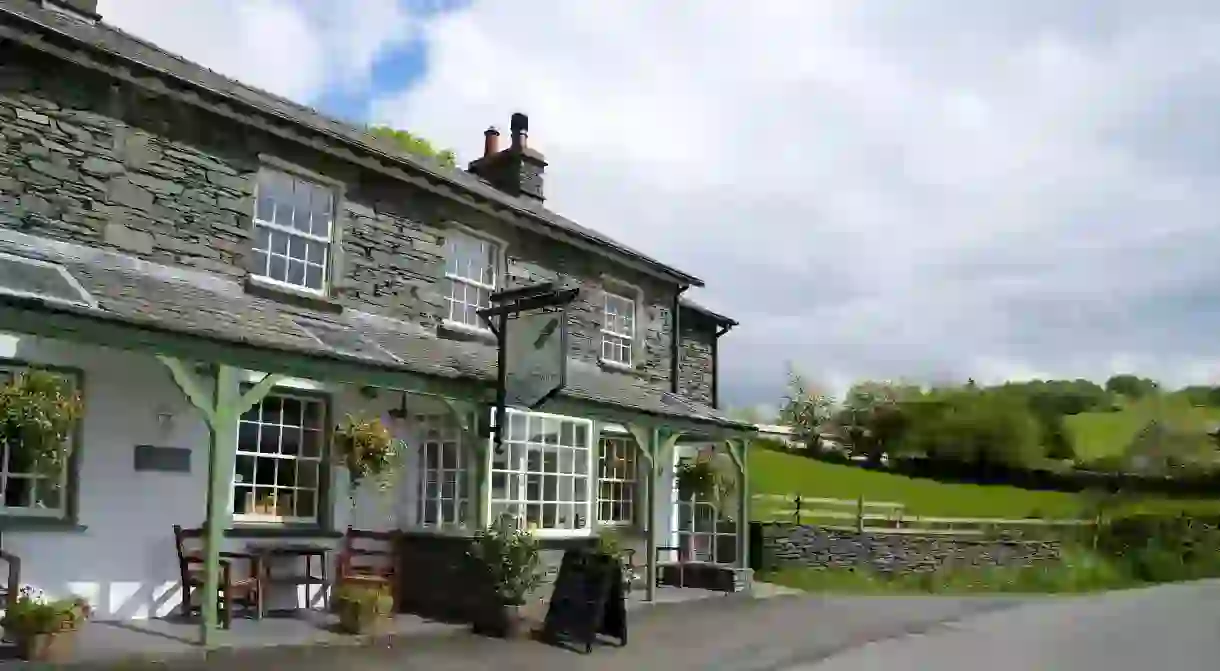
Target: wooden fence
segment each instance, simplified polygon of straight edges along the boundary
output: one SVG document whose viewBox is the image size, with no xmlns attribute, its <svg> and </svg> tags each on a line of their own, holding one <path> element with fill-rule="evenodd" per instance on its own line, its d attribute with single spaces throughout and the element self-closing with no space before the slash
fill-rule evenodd
<svg viewBox="0 0 1220 671">
<path fill-rule="evenodd" d="M 854 500 L 808 497 L 797 494 L 756 494 L 751 497 L 753 518 L 757 521 L 804 523 L 817 523 L 830 528 L 854 530 L 858 532 L 878 532 L 923 535 L 979 536 L 992 535 L 1024 537 L 1096 527 L 1097 519 L 1022 519 L 907 516 L 902 503 L 866 500 L 862 497 Z"/>
</svg>

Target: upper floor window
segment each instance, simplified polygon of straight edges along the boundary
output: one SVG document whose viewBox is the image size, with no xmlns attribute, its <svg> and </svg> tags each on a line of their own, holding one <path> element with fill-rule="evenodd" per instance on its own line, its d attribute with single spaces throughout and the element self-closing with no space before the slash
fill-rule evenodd
<svg viewBox="0 0 1220 671">
<path fill-rule="evenodd" d="M 446 321 L 458 325 L 481 330 L 486 328 L 477 313 L 479 309 L 490 307 L 490 297 L 496 288 L 496 270 L 499 248 L 495 243 L 469 235 L 454 231 L 447 234 L 445 275 L 449 285 L 446 297 L 447 310 Z"/>
<path fill-rule="evenodd" d="M 263 168 L 258 175 L 254 224 L 255 232 L 253 273 L 274 283 L 322 294 L 326 289 L 334 222 L 335 200 L 333 189 L 278 170 Z"/>
<path fill-rule="evenodd" d="M 604 315 L 602 330 L 602 360 L 609 363 L 627 366 L 633 365 L 632 351 L 635 332 L 635 303 L 633 299 L 605 291 Z"/>
</svg>

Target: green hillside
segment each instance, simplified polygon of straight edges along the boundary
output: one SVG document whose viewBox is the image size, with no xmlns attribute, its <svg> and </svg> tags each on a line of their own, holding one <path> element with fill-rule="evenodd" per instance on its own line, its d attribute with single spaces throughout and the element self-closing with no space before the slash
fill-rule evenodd
<svg viewBox="0 0 1220 671">
<path fill-rule="evenodd" d="M 1066 425 L 1078 458 L 1083 461 L 1121 454 L 1131 443 L 1141 429 L 1155 418 L 1180 431 L 1204 433 L 1213 425 L 1220 424 L 1220 408 L 1192 406 L 1183 396 L 1171 394 L 1147 399 L 1129 404 L 1120 412 L 1088 412 L 1066 418 Z"/>
<path fill-rule="evenodd" d="M 751 494 L 800 494 L 813 497 L 851 499 L 863 496 L 866 500 L 903 503 L 905 514 L 915 516 L 980 517 L 989 518 L 1077 518 L 1090 516 L 1090 502 L 1085 496 L 1069 493 L 1025 490 L 1014 487 L 941 483 L 934 480 L 914 478 L 890 473 L 871 471 L 852 466 L 821 462 L 801 456 L 761 449 L 750 453 L 749 470 Z M 1220 501 L 1145 500 L 1132 504 L 1142 510 L 1220 510 Z M 752 516 L 761 519 L 767 511 L 756 504 Z"/>
</svg>

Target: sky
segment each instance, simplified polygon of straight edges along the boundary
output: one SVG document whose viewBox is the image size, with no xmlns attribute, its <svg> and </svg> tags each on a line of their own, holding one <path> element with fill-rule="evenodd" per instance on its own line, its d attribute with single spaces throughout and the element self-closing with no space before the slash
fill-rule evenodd
<svg viewBox="0 0 1220 671">
<path fill-rule="evenodd" d="M 1212 0 L 869 0 L 601 0 L 100 0 L 104 20 L 230 76 L 350 120 L 386 123 L 422 134 L 467 161 L 479 154 L 485 127 L 506 128 L 512 111 L 530 115 L 531 145 L 547 155 L 547 206 L 708 282 L 690 296 L 742 323 L 722 340 L 722 395 L 728 405 L 773 405 L 783 396 L 788 363 L 834 392 L 859 379 L 941 382 L 1065 377 L 1103 380 L 1116 371 L 1149 375 L 1171 385 L 1220 381 L 1220 121 L 1220 4 Z"/>
</svg>

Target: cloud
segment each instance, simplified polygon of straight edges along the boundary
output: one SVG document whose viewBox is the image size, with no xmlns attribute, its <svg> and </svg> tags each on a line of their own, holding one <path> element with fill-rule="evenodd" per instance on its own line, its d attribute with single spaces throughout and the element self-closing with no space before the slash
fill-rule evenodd
<svg viewBox="0 0 1220 671">
<path fill-rule="evenodd" d="M 311 103 L 327 92 L 360 90 L 368 86 L 377 59 L 415 40 L 421 23 L 408 5 L 394 0 L 362 0 L 356 4 L 321 0 L 102 0 L 98 8 L 104 20 L 219 72 L 300 102 Z"/>
<path fill-rule="evenodd" d="M 695 297 L 743 322 L 723 342 L 725 398 L 734 403 L 775 402 L 788 359 L 832 387 L 860 378 L 993 380 L 1040 375 L 1102 377 L 1125 368 L 1173 382 L 1217 380 L 1215 332 L 1220 325 L 1220 272 L 1212 256 L 1220 243 L 1219 134 L 1212 116 L 1220 86 L 1220 7 L 1211 0 L 1080 0 L 861 2 L 806 0 L 590 3 L 555 0 L 369 0 L 354 4 L 328 0 L 101 0 L 105 19 L 226 74 L 303 102 L 369 96 L 368 117 L 421 133 L 469 158 L 479 151 L 482 129 L 520 110 L 531 114 L 532 143 L 548 156 L 547 191 L 552 208 L 709 280 Z M 427 72 L 400 91 L 376 91 L 376 66 L 423 42 Z"/>
<path fill-rule="evenodd" d="M 1220 7 L 1212 2 L 1059 1 L 1001 2 L 757 2 L 658 3 L 641 0 L 601 3 L 527 0 L 477 3 L 433 23 L 426 31 L 429 68 L 422 82 L 376 100 L 369 113 L 476 156 L 483 128 L 520 109 L 531 114 L 531 143 L 548 155 L 548 203 L 558 211 L 704 277 L 709 287 L 696 296 L 743 322 L 724 342 L 726 396 L 737 402 L 773 401 L 781 392 L 785 359 L 836 385 L 859 377 L 992 380 L 1040 375 L 1103 377 L 1130 365 L 1173 382 L 1220 378 L 1213 363 L 1220 345 L 1220 264 L 1216 264 L 1220 133 L 1213 119 L 1220 74 Z"/>
</svg>

